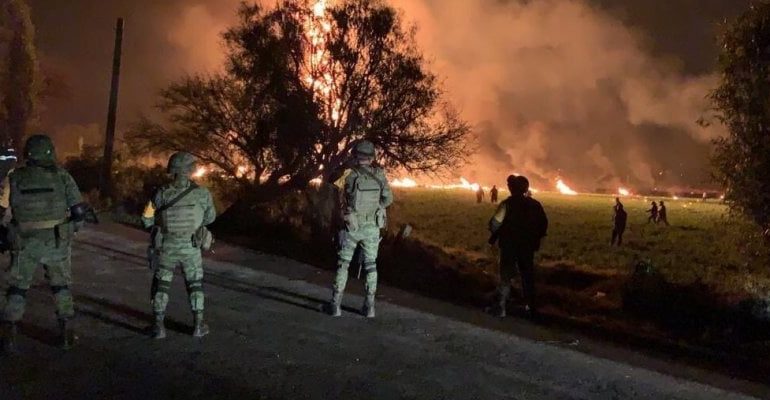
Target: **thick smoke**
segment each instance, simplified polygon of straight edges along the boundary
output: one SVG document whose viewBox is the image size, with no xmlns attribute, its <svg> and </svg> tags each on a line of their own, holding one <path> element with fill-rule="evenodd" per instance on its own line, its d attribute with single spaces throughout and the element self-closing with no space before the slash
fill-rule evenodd
<svg viewBox="0 0 770 400">
<path fill-rule="evenodd" d="M 640 33 L 627 27 L 617 19 L 583 1 L 544 0 L 529 2 L 471 2 L 463 0 L 392 0 L 419 27 L 418 40 L 434 57 L 437 70 L 444 76 L 449 96 L 479 131 L 481 151 L 468 174 L 483 182 L 497 182 L 509 171 L 532 175 L 544 185 L 560 174 L 585 191 L 627 183 L 638 186 L 653 187 L 664 177 L 676 176 L 689 181 L 705 165 L 703 146 L 721 133 L 718 127 L 704 129 L 696 123 L 708 106 L 706 96 L 716 79 L 712 76 L 685 76 L 670 62 L 651 56 Z M 679 148 L 671 148 L 671 139 L 665 136 L 678 137 Z"/>
<path fill-rule="evenodd" d="M 628 184 L 638 188 L 680 184 L 700 185 L 705 171 L 709 140 L 722 134 L 719 127 L 703 128 L 696 123 L 707 107 L 706 95 L 715 82 L 713 75 L 696 75 L 684 72 L 675 55 L 655 55 L 650 48 L 651 39 L 637 28 L 598 7 L 600 0 L 389 0 L 417 30 L 416 39 L 445 85 L 447 98 L 476 129 L 479 152 L 462 174 L 485 184 L 499 183 L 511 172 L 530 175 L 538 186 L 550 185 L 559 174 L 580 191 Z M 153 93 L 169 80 L 186 72 L 214 71 L 223 64 L 219 33 L 234 21 L 238 0 L 208 0 L 163 2 L 116 0 L 110 8 L 128 14 L 127 60 L 121 109 L 121 127 L 153 103 Z M 100 113 L 89 119 L 84 112 L 80 119 L 64 121 L 68 124 L 86 125 L 102 119 Z M 101 39 L 102 55 L 109 54 L 110 40 Z M 100 72 L 106 77 L 99 84 L 107 84 L 109 59 Z M 67 60 L 72 71 L 83 64 L 79 61 Z M 103 99 L 92 95 L 101 111 Z M 55 0 L 32 0 L 38 3 L 51 3 Z M 101 27 L 109 39 L 110 29 Z M 106 100 L 107 87 L 100 88 Z"/>
</svg>

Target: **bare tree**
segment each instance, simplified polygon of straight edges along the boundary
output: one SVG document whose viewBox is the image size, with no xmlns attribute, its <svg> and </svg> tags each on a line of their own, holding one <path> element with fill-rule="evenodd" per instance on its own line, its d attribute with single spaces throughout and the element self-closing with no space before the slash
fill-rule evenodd
<svg viewBox="0 0 770 400">
<path fill-rule="evenodd" d="M 3 95 L 0 129 L 6 137 L 0 139 L 6 141 L 10 139 L 14 146 L 20 146 L 27 131 L 28 124 L 33 115 L 36 95 L 37 64 L 34 43 L 34 27 L 31 20 L 29 6 L 22 0 L 7 0 L 3 2 L 3 8 L 0 12 L 6 20 L 0 28 L 0 41 L 4 42 L 0 47 L 4 47 L 4 73 L 0 76 Z"/>
<path fill-rule="evenodd" d="M 160 122 L 144 118 L 130 131 L 129 140 L 153 151 L 188 150 L 242 183 L 244 189 L 282 190 L 303 187 L 312 179 L 319 176 L 327 177 L 344 164 L 354 143 L 363 138 L 373 141 L 381 150 L 380 162 L 410 171 L 435 172 L 458 165 L 467 154 L 468 125 L 443 100 L 437 77 L 428 70 L 426 62 L 414 43 L 414 28 L 405 29 L 397 12 L 380 0 L 345 0 L 327 10 L 303 0 L 286 0 L 272 9 L 243 4 L 239 13 L 239 22 L 223 35 L 229 62 L 224 73 L 212 76 L 192 76 L 174 83 L 162 92 L 159 107 L 166 119 Z"/>
</svg>

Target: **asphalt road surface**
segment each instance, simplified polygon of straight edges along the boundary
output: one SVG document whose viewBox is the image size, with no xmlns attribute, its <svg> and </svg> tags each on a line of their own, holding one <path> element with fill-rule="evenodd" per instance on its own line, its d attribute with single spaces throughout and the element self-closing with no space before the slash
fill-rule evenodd
<svg viewBox="0 0 770 400">
<path fill-rule="evenodd" d="M 320 311 L 329 294 L 330 273 L 294 261 L 223 245 L 206 262 L 206 316 L 213 332 L 200 341 L 191 337 L 192 324 L 181 274 L 174 279 L 168 313 L 169 338 L 158 342 L 145 335 L 151 317 L 149 299 L 150 274 L 144 261 L 145 233 L 110 223 L 80 232 L 73 253 L 75 292 L 79 310 L 77 347 L 67 353 L 52 346 L 56 326 L 51 295 L 41 275 L 29 294 L 29 305 L 20 342 L 21 355 L 0 357 L 0 399 L 162 399 L 166 398 L 291 399 L 746 399 L 770 396 L 768 388 L 627 351 L 588 343 L 513 318 L 501 322 L 479 311 L 444 304 L 385 287 L 380 292 L 377 318 L 369 321 L 356 314 L 362 298 L 353 294 L 346 296 L 344 318 L 333 319 Z M 360 293 L 361 282 L 351 279 L 352 292 Z M 599 357 L 590 348 L 601 348 Z"/>
</svg>

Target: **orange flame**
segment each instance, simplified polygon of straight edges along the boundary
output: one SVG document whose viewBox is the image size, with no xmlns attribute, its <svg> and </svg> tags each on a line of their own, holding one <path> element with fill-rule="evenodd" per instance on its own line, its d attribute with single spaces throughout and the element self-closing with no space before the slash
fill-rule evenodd
<svg viewBox="0 0 770 400">
<path fill-rule="evenodd" d="M 631 193 L 628 189 L 621 187 L 618 189 L 618 193 L 619 195 L 624 197 L 632 195 L 631 194 Z"/>
<path fill-rule="evenodd" d="M 567 185 L 560 179 L 558 179 L 556 185 L 557 190 L 562 194 L 567 195 L 577 195 L 578 193 L 572 189 Z"/>
<path fill-rule="evenodd" d="M 308 4 L 312 12 L 305 17 L 304 23 L 307 41 L 310 47 L 305 56 L 305 75 L 303 79 L 306 85 L 313 90 L 315 97 L 322 100 L 325 106 L 324 115 L 335 123 L 340 123 L 342 104 L 340 99 L 335 96 L 340 73 L 330 57 L 327 45 L 327 36 L 333 29 L 332 22 L 327 14 L 329 0 L 310 0 Z"/>
<path fill-rule="evenodd" d="M 410 178 L 406 177 L 401 179 L 396 179 L 390 182 L 391 185 L 395 187 L 408 188 L 412 188 L 417 187 L 417 182 Z"/>
<path fill-rule="evenodd" d="M 206 175 L 208 171 L 206 167 L 201 166 L 196 169 L 196 171 L 191 175 L 195 178 L 201 178 Z"/>
</svg>

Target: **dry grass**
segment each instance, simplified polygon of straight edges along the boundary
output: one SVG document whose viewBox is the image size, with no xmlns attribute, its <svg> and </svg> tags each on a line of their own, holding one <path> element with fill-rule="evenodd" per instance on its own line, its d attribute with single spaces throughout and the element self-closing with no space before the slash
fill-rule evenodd
<svg viewBox="0 0 770 400">
<path fill-rule="evenodd" d="M 747 294 L 764 297 L 770 287 L 770 273 L 765 262 L 767 252 L 749 224 L 728 214 L 727 207 L 717 202 L 666 199 L 670 226 L 647 224 L 649 201 L 660 199 L 628 198 L 622 199 L 630 216 L 624 246 L 620 248 L 609 246 L 612 224 L 611 220 L 614 197 L 595 195 L 566 196 L 552 193 L 541 193 L 535 197 L 543 203 L 550 220 L 549 234 L 538 257 L 544 267 L 566 264 L 575 269 L 596 274 L 627 275 L 636 260 L 649 258 L 668 282 L 681 285 L 704 284 L 723 294 Z M 449 252 L 464 256 L 472 264 L 488 273 L 494 270 L 494 253 L 486 243 L 488 237 L 487 224 L 496 207 L 488 203 L 476 204 L 473 193 L 465 191 L 439 191 L 423 189 L 397 190 L 397 200 L 391 212 L 392 226 L 407 222 L 415 226 L 414 237 L 421 241 L 437 245 Z"/>
</svg>

